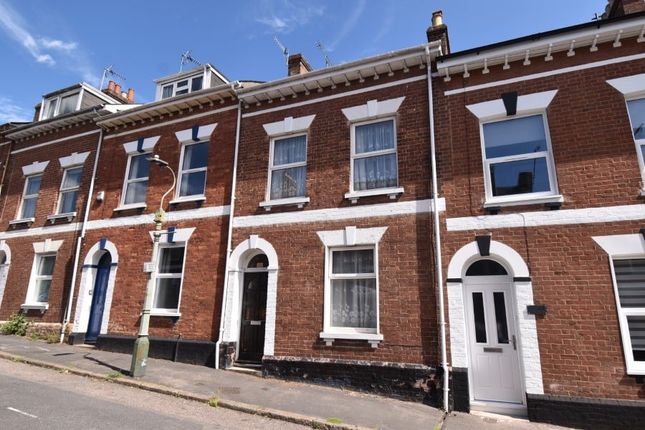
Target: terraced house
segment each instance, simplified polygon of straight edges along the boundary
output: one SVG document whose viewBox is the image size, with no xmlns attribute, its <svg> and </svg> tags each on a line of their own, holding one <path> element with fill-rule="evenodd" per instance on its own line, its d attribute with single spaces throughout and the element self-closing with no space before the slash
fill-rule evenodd
<svg viewBox="0 0 645 430">
<path fill-rule="evenodd" d="M 139 105 L 112 84 L 101 92 L 83 83 L 45 96 L 31 124 L 6 124 L 0 131 L 1 191 L 0 198 L 0 320 L 20 311 L 39 324 L 67 335 L 66 340 L 129 353 L 137 332 L 151 261 L 153 214 L 160 206 L 168 213 L 154 279 L 150 325 L 152 356 L 228 369 L 238 367 L 261 370 L 264 375 L 345 386 L 425 402 L 460 411 L 482 410 L 529 416 L 531 420 L 593 428 L 639 428 L 644 417 L 643 384 L 645 373 L 645 207 L 643 203 L 645 176 L 645 1 L 609 0 L 604 16 L 591 22 L 453 53 L 441 12 L 435 13 L 421 45 L 314 71 L 301 54 L 289 56 L 286 78 L 265 82 L 231 81 L 210 64 L 157 80 L 155 102 Z"/>
</svg>

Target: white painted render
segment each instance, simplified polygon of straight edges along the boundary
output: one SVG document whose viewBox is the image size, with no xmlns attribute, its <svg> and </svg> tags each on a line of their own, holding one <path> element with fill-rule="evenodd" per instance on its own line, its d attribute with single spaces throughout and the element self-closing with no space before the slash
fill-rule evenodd
<svg viewBox="0 0 645 430">
<path fill-rule="evenodd" d="M 549 91 L 518 96 L 517 101 L 517 115 L 524 115 L 536 112 L 542 112 L 548 107 L 557 93 L 558 89 Z M 465 106 L 473 114 L 481 121 L 487 121 L 493 119 L 507 116 L 505 107 L 502 98 Z"/>
<path fill-rule="evenodd" d="M 316 115 L 311 115 L 295 118 L 291 117 L 287 117 L 280 121 L 264 124 L 263 127 L 269 137 L 279 136 L 284 134 L 306 132 L 315 118 Z"/>
<path fill-rule="evenodd" d="M 219 123 L 212 123 L 214 124 L 203 125 L 199 126 L 197 134 L 197 139 L 201 141 L 202 140 L 208 140 L 215 129 Z M 191 128 L 175 132 L 177 138 L 180 143 L 193 142 L 192 135 L 192 128 Z"/>
<path fill-rule="evenodd" d="M 83 165 L 90 153 L 89 151 L 80 153 L 75 152 L 68 156 L 62 157 L 59 158 L 59 163 L 62 168 L 68 168 L 74 166 Z"/>
<path fill-rule="evenodd" d="M 380 117 L 393 115 L 397 112 L 405 98 L 406 97 L 400 97 L 381 101 L 373 100 L 369 100 L 366 104 L 342 109 L 342 112 L 350 122 L 354 122 L 378 118 Z"/>
<path fill-rule="evenodd" d="M 39 161 L 34 161 L 32 164 L 26 165 L 22 167 L 22 171 L 24 176 L 28 176 L 43 173 L 49 163 L 49 161 L 38 162 Z"/>
</svg>

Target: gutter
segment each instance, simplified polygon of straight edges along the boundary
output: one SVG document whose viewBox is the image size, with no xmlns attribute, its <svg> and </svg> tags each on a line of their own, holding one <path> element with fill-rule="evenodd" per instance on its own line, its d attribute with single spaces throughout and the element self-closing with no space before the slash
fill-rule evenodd
<svg viewBox="0 0 645 430">
<path fill-rule="evenodd" d="M 427 69 L 428 101 L 429 105 L 428 109 L 430 130 L 430 148 L 432 179 L 433 223 L 433 231 L 435 239 L 435 247 L 436 283 L 438 290 L 439 324 L 440 332 L 441 364 L 443 372 L 443 405 L 444 411 L 448 412 L 449 408 L 449 378 L 447 356 L 446 328 L 443 280 L 441 245 L 440 218 L 437 202 L 438 202 L 438 177 L 437 172 L 435 130 L 431 62 L 431 47 L 441 50 L 440 43 L 435 44 L 426 45 Z"/>
<path fill-rule="evenodd" d="M 228 231 L 226 254 L 224 272 L 224 283 L 221 308 L 219 333 L 215 348 L 215 369 L 219 369 L 220 355 L 220 348 L 225 328 L 225 321 L 228 297 L 229 273 L 228 267 L 231 253 L 232 253 L 232 240 L 233 222 L 234 218 L 236 183 L 238 159 L 241 125 L 242 103 L 240 100 L 238 106 L 234 159 L 234 163 L 232 175 L 231 194 L 230 209 Z"/>
<path fill-rule="evenodd" d="M 86 228 L 89 217 L 95 183 L 96 174 L 98 167 L 99 157 L 103 141 L 104 131 L 101 127 L 99 134 L 91 180 L 87 196 L 86 206 L 80 234 L 77 238 L 73 267 L 71 284 L 69 293 L 67 306 L 62 323 L 59 343 L 63 343 L 64 339 L 66 326 L 69 322 L 72 310 L 72 306 L 76 282 L 82 244 L 84 238 L 86 233 Z"/>
</svg>

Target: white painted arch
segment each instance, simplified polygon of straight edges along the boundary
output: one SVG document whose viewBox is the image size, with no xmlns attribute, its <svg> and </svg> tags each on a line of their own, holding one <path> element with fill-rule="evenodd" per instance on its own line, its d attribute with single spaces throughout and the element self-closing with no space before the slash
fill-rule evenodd
<svg viewBox="0 0 645 430">
<path fill-rule="evenodd" d="M 0 306 L 1 308 L 5 288 L 8 276 L 8 273 L 11 261 L 11 252 L 9 247 L 4 240 L 0 240 L 0 258 L 4 253 L 4 263 L 0 265 Z"/>
<path fill-rule="evenodd" d="M 234 342 L 239 346 L 243 282 L 244 272 L 250 259 L 259 254 L 266 255 L 269 263 L 267 269 L 268 275 L 264 351 L 264 356 L 273 356 L 275 347 L 275 332 L 277 289 L 278 258 L 275 250 L 269 242 L 256 235 L 250 235 L 249 238 L 240 243 L 231 254 L 227 270 L 228 282 L 228 290 L 226 297 L 225 323 L 223 341 L 228 342 Z"/>
<path fill-rule="evenodd" d="M 506 268 L 513 279 L 513 292 L 516 317 L 516 324 L 519 334 L 520 364 L 524 386 L 527 393 L 534 394 L 543 394 L 543 386 L 539 348 L 535 316 L 527 314 L 527 305 L 533 305 L 533 290 L 529 269 L 522 256 L 509 246 L 497 241 L 491 240 L 490 247 L 490 256 L 482 257 L 479 252 L 479 247 L 475 241 L 466 244 L 454 254 L 449 263 L 447 289 L 450 332 L 450 347 L 452 363 L 452 367 L 471 369 L 469 360 L 466 324 L 464 291 L 462 280 L 469 266 L 474 262 L 483 258 L 495 260 Z"/>
<path fill-rule="evenodd" d="M 92 296 L 98 264 L 100 259 L 106 252 L 110 254 L 112 261 L 106 294 L 104 312 L 101 324 L 100 334 L 105 334 L 107 333 L 113 294 L 118 266 L 119 255 L 116 246 L 110 240 L 105 240 L 104 242 L 100 241 L 94 244 L 89 250 L 86 255 L 82 269 L 79 292 L 77 300 L 73 328 L 73 333 L 85 333 L 88 326 L 92 302 Z"/>
</svg>

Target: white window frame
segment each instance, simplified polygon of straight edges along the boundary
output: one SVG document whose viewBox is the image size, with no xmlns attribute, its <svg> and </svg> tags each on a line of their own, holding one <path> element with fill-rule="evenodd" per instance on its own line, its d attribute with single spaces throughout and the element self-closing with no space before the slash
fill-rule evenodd
<svg viewBox="0 0 645 430">
<path fill-rule="evenodd" d="M 43 242 L 37 242 L 32 244 L 34 251 L 34 257 L 31 270 L 30 278 L 25 299 L 25 303 L 20 306 L 24 310 L 38 310 L 42 313 L 49 308 L 48 302 L 37 302 L 34 297 L 36 290 L 37 281 L 44 279 L 53 280 L 56 267 L 57 252 L 63 244 L 63 240 L 54 240 L 48 239 Z M 38 270 L 42 258 L 53 256 L 55 259 L 51 275 L 44 276 L 38 275 Z M 51 293 L 51 282 L 49 291 Z"/>
<path fill-rule="evenodd" d="M 348 196 L 367 196 L 374 195 L 389 194 L 391 198 L 394 198 L 404 190 L 399 185 L 398 141 L 397 136 L 397 121 L 395 116 L 390 116 L 366 121 L 356 122 L 351 124 L 351 145 L 350 168 L 350 183 Z M 394 154 L 396 159 L 396 166 L 397 170 L 396 181 L 396 185 L 393 187 L 378 188 L 366 190 L 354 190 L 354 162 L 356 159 L 369 158 L 390 154 Z M 356 127 L 385 122 L 393 122 L 393 133 L 394 147 L 390 149 L 360 153 L 356 153 Z"/>
<path fill-rule="evenodd" d="M 378 247 L 375 243 L 374 245 L 335 247 L 328 248 L 325 263 L 325 305 L 324 332 L 328 333 L 347 334 L 376 334 L 380 333 L 379 291 Z M 340 327 L 332 325 L 332 280 L 346 280 L 350 279 L 375 279 L 376 291 L 376 328 Z M 350 251 L 360 251 L 363 250 L 369 250 L 373 251 L 374 265 L 374 273 L 333 274 L 333 256 L 334 252 Z"/>
<path fill-rule="evenodd" d="M 516 203 L 521 204 L 530 200 L 535 203 L 552 201 L 551 198 L 561 199 L 559 192 L 549 129 L 546 112 L 542 111 L 507 117 L 499 118 L 492 120 L 480 122 L 480 140 L 483 164 L 485 184 L 485 202 L 484 207 L 497 205 L 507 203 Z M 486 156 L 486 151 L 484 133 L 484 125 L 495 123 L 530 117 L 541 116 L 542 118 L 547 148 L 546 151 L 525 153 L 488 159 Z M 551 191 L 527 193 L 501 196 L 493 196 L 493 189 L 490 172 L 490 165 L 516 161 L 537 159 L 540 158 L 546 158 L 547 169 Z"/>
<path fill-rule="evenodd" d="M 145 152 L 137 152 L 128 154 L 128 157 L 120 201 L 119 210 L 123 210 L 139 208 L 144 208 L 148 205 L 146 204 L 147 196 L 147 190 L 146 193 L 146 199 L 142 202 L 131 203 L 127 204 L 125 203 L 127 188 L 130 183 L 139 182 L 143 182 L 144 180 L 149 183 L 149 176 L 142 178 L 129 179 L 129 175 L 130 171 L 132 158 L 138 156 L 143 155 L 152 156 L 152 151 L 147 151 Z"/>
<path fill-rule="evenodd" d="M 636 316 L 640 315 L 645 316 L 645 305 L 641 308 L 630 308 L 626 311 L 621 307 L 614 266 L 614 261 L 632 259 L 645 259 L 645 243 L 641 234 L 625 234 L 621 235 L 595 236 L 591 238 L 607 253 L 609 261 L 611 278 L 613 288 L 621 339 L 622 343 L 627 375 L 645 375 L 645 362 L 636 362 L 633 358 L 633 352 L 631 346 L 631 339 L 627 322 L 627 316 Z"/>
<path fill-rule="evenodd" d="M 193 79 L 202 77 L 202 86 L 201 90 L 205 88 L 206 78 L 202 71 L 200 74 L 184 77 L 175 81 L 165 83 L 160 85 L 160 96 L 159 100 L 165 100 L 177 96 L 177 91 L 183 90 L 185 88 L 188 90 L 186 93 L 179 95 L 189 94 L 193 92 L 192 87 Z M 163 99 L 163 94 L 164 88 L 168 87 L 172 85 L 172 95 Z M 188 82 L 187 86 L 178 87 L 178 83 L 184 81 Z M 194 91 L 199 91 L 198 89 Z"/>
<path fill-rule="evenodd" d="M 375 349 L 384 338 L 380 330 L 380 291 L 379 268 L 379 242 L 388 227 L 360 228 L 349 226 L 342 230 L 316 232 L 325 246 L 324 265 L 324 296 L 323 329 L 319 336 L 328 346 L 332 345 L 335 339 L 365 340 Z M 376 289 L 377 319 L 376 330 L 370 329 L 331 326 L 331 290 L 332 252 L 346 250 L 359 250 L 361 249 L 372 249 L 374 253 L 374 272 L 376 279 Z"/>
<path fill-rule="evenodd" d="M 307 173 L 305 169 L 305 194 L 302 196 L 298 196 L 286 198 L 272 199 L 271 198 L 272 173 L 276 170 L 283 170 L 298 167 L 303 167 L 307 168 L 308 156 L 308 132 L 298 133 L 288 134 L 271 137 L 270 141 L 268 174 L 266 191 L 265 196 L 265 201 L 260 204 L 262 206 L 271 207 L 268 205 L 285 204 L 295 204 L 301 208 L 305 203 L 309 202 L 309 198 L 307 196 L 307 188 L 306 183 Z M 278 141 L 291 138 L 299 137 L 304 135 L 305 139 L 305 160 L 301 162 L 290 163 L 277 166 L 274 165 L 274 152 L 275 142 Z"/>
<path fill-rule="evenodd" d="M 83 169 L 84 167 L 81 165 L 78 165 L 65 168 L 63 174 L 59 191 L 56 214 L 59 215 L 76 215 L 76 210 L 69 212 L 61 213 L 61 207 L 63 200 L 63 194 L 76 191 L 78 193 L 77 198 L 76 205 L 78 202 L 78 196 L 80 195 L 80 191 L 82 179 Z M 64 184 L 68 174 L 68 172 L 75 169 L 79 169 L 81 173 L 81 176 L 79 180 L 79 184 L 77 186 L 73 187 L 64 188 Z"/>
<path fill-rule="evenodd" d="M 84 91 L 83 87 L 80 90 L 76 89 L 50 98 L 44 99 L 41 105 L 41 109 L 39 117 L 39 120 L 45 120 L 53 118 L 59 115 L 62 99 L 74 95 L 78 95 L 78 99 L 74 111 L 78 111 L 80 108 Z M 49 109 L 50 104 L 52 101 L 56 101 L 56 106 L 53 113 L 50 115 L 45 114 Z"/>
<path fill-rule="evenodd" d="M 180 312 L 186 261 L 188 246 L 187 240 L 186 242 L 166 243 L 159 245 L 159 254 L 157 263 L 155 281 L 152 292 L 151 315 L 158 316 L 172 316 L 177 317 L 182 316 Z M 179 294 L 177 304 L 177 308 L 172 310 L 161 308 L 155 308 L 155 299 L 159 281 L 161 279 L 175 279 L 180 278 Z M 162 260 L 161 255 L 164 249 L 170 249 L 172 248 L 184 248 L 182 266 L 182 270 L 180 274 L 163 274 L 158 270 Z"/>
<path fill-rule="evenodd" d="M 179 173 L 175 193 L 175 197 L 172 202 L 192 201 L 199 200 L 205 200 L 206 184 L 208 177 L 208 157 L 210 157 L 210 141 L 207 139 L 201 139 L 198 141 L 190 141 L 182 142 L 179 164 Z M 183 170 L 183 166 L 186 149 L 189 146 L 195 145 L 197 144 L 205 144 L 209 147 L 206 165 L 203 167 Z M 180 196 L 181 187 L 183 175 L 193 173 L 200 172 L 205 171 L 204 182 L 204 190 L 202 194 L 196 194 L 184 196 Z"/>
<path fill-rule="evenodd" d="M 36 213 L 35 212 L 33 217 L 24 218 L 24 201 L 27 199 L 35 199 L 36 202 L 35 207 L 35 211 L 37 210 L 38 200 L 40 192 L 42 185 L 43 173 L 36 173 L 38 174 L 29 175 L 25 177 L 25 181 L 21 198 L 20 203 L 18 215 L 16 220 L 29 220 L 34 221 Z M 34 194 L 27 195 L 28 184 L 30 180 L 37 177 L 41 177 L 41 184 L 38 193 Z"/>
<path fill-rule="evenodd" d="M 631 256 L 617 256 L 609 258 L 611 274 L 618 317 L 621 337 L 627 373 L 631 375 L 645 375 L 645 362 L 638 362 L 633 359 L 633 353 L 627 318 L 631 316 L 645 316 L 645 302 L 641 308 L 624 308 L 621 306 L 614 265 L 614 261 L 622 260 L 645 259 L 645 254 Z"/>
<path fill-rule="evenodd" d="M 630 133 L 634 141 L 637 153 L 637 157 L 639 164 L 642 181 L 641 188 L 641 195 L 645 195 L 645 161 L 643 157 L 642 147 L 645 147 L 645 139 L 636 139 L 633 133 L 634 126 L 629 109 L 628 105 L 630 101 L 634 101 L 641 100 L 645 101 L 645 95 L 641 95 L 639 96 L 625 97 L 625 105 L 627 110 L 627 114 L 630 125 Z"/>
</svg>

